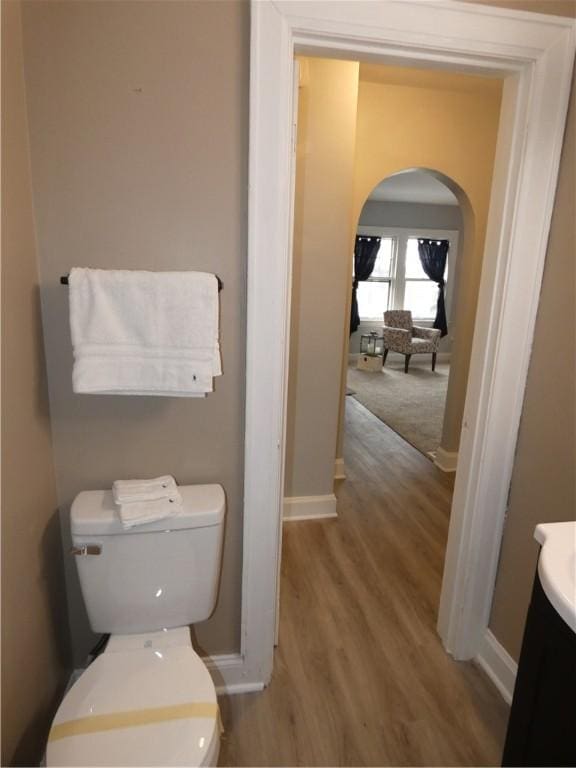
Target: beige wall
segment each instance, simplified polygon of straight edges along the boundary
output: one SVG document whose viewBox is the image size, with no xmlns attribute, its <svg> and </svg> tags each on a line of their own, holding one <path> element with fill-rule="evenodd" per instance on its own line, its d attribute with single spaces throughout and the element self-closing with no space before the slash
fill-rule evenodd
<svg viewBox="0 0 576 768">
<path fill-rule="evenodd" d="M 463 2 L 472 2 L 477 4 L 537 13 L 572 17 L 576 17 L 576 3 L 572 0 L 459 0 Z"/>
<path fill-rule="evenodd" d="M 358 63 L 318 59 L 305 59 L 302 63 L 302 86 L 299 90 L 299 105 L 292 291 L 285 490 L 286 496 L 308 496 L 332 494 L 333 486 L 343 349 L 347 330 L 342 310 L 350 283 L 350 252 L 352 237 L 351 217 L 358 80 Z"/>
<path fill-rule="evenodd" d="M 109 488 L 114 479 L 172 473 L 180 483 L 222 482 L 228 498 L 223 571 L 219 601 L 213 618 L 195 628 L 200 648 L 210 653 L 239 651 L 241 593 L 247 172 L 249 45 L 249 14 L 246 2 L 41 2 L 26 2 L 23 18 L 34 196 L 37 225 L 41 288 L 59 504 L 67 541 L 69 505 L 80 490 Z M 216 391 L 205 399 L 73 395 L 71 385 L 71 355 L 67 290 L 58 281 L 74 265 L 107 268 L 150 269 L 195 269 L 216 272 L 225 283 L 221 298 L 221 340 L 224 375 L 215 382 Z M 82 660 L 93 640 L 84 612 L 73 565 L 67 557 L 70 618 L 76 663 Z"/>
<path fill-rule="evenodd" d="M 222 596 L 215 616 L 198 634 L 208 651 L 237 650 L 239 641 L 243 445 L 248 97 L 249 49 L 249 11 L 247 3 L 36 2 L 25 6 L 25 38 L 43 310 L 50 378 L 59 502 L 65 519 L 73 494 L 86 487 L 103 487 L 122 474 L 173 471 L 181 482 L 222 481 L 228 493 L 229 511 Z M 19 185 L 14 206 L 5 190 L 5 207 L 26 247 L 18 251 L 17 275 L 7 283 L 16 262 L 6 256 L 11 235 L 4 230 L 4 315 L 29 331 L 12 339 L 19 349 L 17 361 L 3 367 L 4 398 L 12 410 L 4 415 L 3 429 L 26 443 L 3 460 L 19 494 L 3 485 L 3 570 L 12 574 L 3 580 L 3 618 L 10 616 L 10 637 L 3 620 L 3 698 L 3 756 L 6 763 L 19 741 L 32 750 L 51 713 L 52 696 L 68 663 L 54 628 L 62 629 L 62 589 L 50 606 L 60 560 L 54 492 L 51 486 L 46 402 L 42 395 L 38 311 L 34 320 L 34 267 L 30 204 Z M 225 376 L 217 382 L 217 392 L 204 402 L 72 396 L 70 384 L 70 354 L 65 290 L 57 279 L 73 265 L 213 269 L 223 278 L 222 335 Z M 569 180 L 559 190 L 517 455 L 491 628 L 512 654 L 516 652 L 527 592 L 534 572 L 533 523 L 562 515 L 573 492 L 573 448 L 570 419 L 556 412 L 557 404 L 574 402 L 574 366 L 568 365 L 564 338 L 557 370 L 548 346 L 559 325 L 565 333 L 576 298 L 564 267 L 574 235 L 569 198 Z M 26 160 L 22 161 L 23 107 L 3 111 L 14 127 L 5 129 L 3 141 L 16 168 L 13 178 L 26 185 Z M 90 641 L 72 574 L 70 581 L 77 659 Z M 4 27 L 3 61 L 17 54 L 18 38 L 13 25 Z M 573 3 L 543 1 L 531 9 L 569 13 Z M 26 602 L 8 594 L 18 580 L 25 585 Z M 3 92 L 4 102 L 21 99 L 20 86 Z M 29 483 L 29 455 L 33 455 L 34 483 Z M 561 172 L 566 176 L 570 160 L 564 155 Z M 21 557 L 23 545 L 31 547 L 29 557 Z M 33 760 L 22 752 L 21 763 Z"/>
<path fill-rule="evenodd" d="M 51 719 L 71 667 L 68 647 L 61 546 L 53 465 L 47 392 L 41 328 L 35 238 L 30 179 L 28 136 L 23 70 L 20 4 L 13 1 L 2 3 L 2 404 L 2 705 L 2 764 L 30 765 L 40 759 Z"/>
</svg>

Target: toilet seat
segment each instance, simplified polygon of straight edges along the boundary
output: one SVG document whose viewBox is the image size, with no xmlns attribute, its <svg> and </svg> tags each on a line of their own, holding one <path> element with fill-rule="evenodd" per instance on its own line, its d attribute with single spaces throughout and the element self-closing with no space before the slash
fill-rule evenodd
<svg viewBox="0 0 576 768">
<path fill-rule="evenodd" d="M 91 664 L 65 696 L 54 719 L 47 746 L 46 761 L 48 766 L 189 766 L 216 765 L 220 736 L 216 694 L 212 680 L 204 664 L 188 642 L 184 644 L 174 643 L 174 635 L 182 630 L 171 630 L 164 635 L 156 633 L 128 638 L 113 637 L 106 651 Z"/>
</svg>

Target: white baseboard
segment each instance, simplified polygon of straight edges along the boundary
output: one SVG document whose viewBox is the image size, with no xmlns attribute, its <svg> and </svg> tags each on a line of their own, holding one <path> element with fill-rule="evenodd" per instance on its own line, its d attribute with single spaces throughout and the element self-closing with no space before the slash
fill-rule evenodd
<svg viewBox="0 0 576 768">
<path fill-rule="evenodd" d="M 207 667 L 211 675 L 218 695 L 224 694 L 229 695 L 262 691 L 265 686 L 263 681 L 251 681 L 246 679 L 244 668 L 244 661 L 241 654 L 230 654 L 226 655 L 216 655 L 212 657 L 203 657 L 203 660 Z"/>
<path fill-rule="evenodd" d="M 336 458 L 334 468 L 334 480 L 342 480 L 346 479 L 345 463 L 343 458 Z"/>
<path fill-rule="evenodd" d="M 435 465 L 444 472 L 450 473 L 456 471 L 458 459 L 458 452 L 451 452 L 444 450 L 442 447 L 438 447 L 435 451 L 429 453 L 433 460 Z"/>
<path fill-rule="evenodd" d="M 488 628 L 483 639 L 480 651 L 475 660 L 493 682 L 506 702 L 511 705 L 517 672 L 517 664 Z"/>
<path fill-rule="evenodd" d="M 337 500 L 334 494 L 300 497 L 285 497 L 283 507 L 283 521 L 295 521 L 337 517 L 336 504 L 337 506 Z"/>
</svg>

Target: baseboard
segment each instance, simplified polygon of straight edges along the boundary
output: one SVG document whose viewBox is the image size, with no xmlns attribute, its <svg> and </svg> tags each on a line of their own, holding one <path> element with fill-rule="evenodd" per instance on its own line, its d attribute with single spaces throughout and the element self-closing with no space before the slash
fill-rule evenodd
<svg viewBox="0 0 576 768">
<path fill-rule="evenodd" d="M 517 672 L 517 664 L 488 628 L 483 639 L 480 651 L 475 660 L 492 681 L 506 702 L 511 705 Z"/>
<path fill-rule="evenodd" d="M 231 695 L 262 691 L 265 686 L 263 681 L 250 681 L 245 679 L 244 661 L 241 654 L 229 654 L 227 655 L 217 655 L 210 657 L 203 657 L 203 660 L 207 667 L 211 675 L 218 695 Z"/>
<path fill-rule="evenodd" d="M 343 458 L 336 458 L 334 466 L 334 480 L 345 480 L 346 478 L 345 464 Z"/>
<path fill-rule="evenodd" d="M 439 447 L 434 451 L 429 453 L 435 464 L 438 468 L 447 473 L 456 472 L 458 457 L 458 452 L 450 452 L 445 450 L 441 447 Z"/>
<path fill-rule="evenodd" d="M 300 497 L 285 497 L 283 507 L 283 521 L 295 521 L 338 517 L 337 516 L 336 506 L 337 500 L 334 494 Z"/>
</svg>

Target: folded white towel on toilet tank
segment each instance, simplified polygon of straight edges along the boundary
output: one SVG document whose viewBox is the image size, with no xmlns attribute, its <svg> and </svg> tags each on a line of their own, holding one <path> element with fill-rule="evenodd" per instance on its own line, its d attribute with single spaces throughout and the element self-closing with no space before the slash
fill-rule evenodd
<svg viewBox="0 0 576 768">
<path fill-rule="evenodd" d="M 182 498 L 177 488 L 176 482 L 172 476 L 162 476 L 151 479 L 119 480 L 113 483 L 112 491 L 114 500 L 118 508 L 120 518 L 124 528 L 132 527 L 168 517 L 178 513 L 182 508 Z"/>
<path fill-rule="evenodd" d="M 78 393 L 101 394 L 128 394 L 200 397 L 213 390 L 213 377 L 221 374 L 219 335 L 218 281 L 215 275 L 201 272 L 159 272 L 73 268 L 69 274 L 71 332 L 74 355 L 73 390 Z"/>
<path fill-rule="evenodd" d="M 177 489 L 175 479 L 171 476 L 161 476 L 159 477 L 150 479 L 120 480 L 114 482 L 112 488 L 113 497 L 116 504 L 120 505 L 140 501 L 152 501 L 167 498 L 175 498 L 181 503 L 181 496 Z"/>
<path fill-rule="evenodd" d="M 182 502 L 173 497 L 146 501 L 140 501 L 123 504 L 119 506 L 119 513 L 122 524 L 124 528 L 129 528 L 173 516 L 182 510 Z"/>
</svg>

